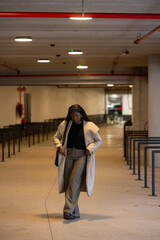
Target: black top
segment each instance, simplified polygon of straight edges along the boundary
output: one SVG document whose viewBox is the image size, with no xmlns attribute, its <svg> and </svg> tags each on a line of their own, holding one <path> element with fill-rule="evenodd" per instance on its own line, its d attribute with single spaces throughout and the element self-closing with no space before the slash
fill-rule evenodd
<svg viewBox="0 0 160 240">
<path fill-rule="evenodd" d="M 81 124 L 77 124 L 73 122 L 68 135 L 67 147 L 70 148 L 82 149 L 86 149 L 84 137 L 83 126 L 83 121 Z"/>
</svg>

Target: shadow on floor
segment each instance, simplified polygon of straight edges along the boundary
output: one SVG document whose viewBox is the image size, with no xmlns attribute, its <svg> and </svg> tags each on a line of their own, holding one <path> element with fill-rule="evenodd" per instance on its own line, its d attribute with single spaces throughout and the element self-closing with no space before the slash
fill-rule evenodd
<svg viewBox="0 0 160 240">
<path fill-rule="evenodd" d="M 101 220 L 114 218 L 112 216 L 102 215 L 95 214 L 85 213 L 81 213 L 81 217 L 80 219 L 76 219 L 73 221 L 77 221 L 84 220 L 84 219 L 90 221 L 92 221 Z M 49 219 L 52 220 L 63 220 L 63 216 L 62 213 L 50 213 L 49 215 Z M 48 218 L 47 215 L 48 214 L 40 214 L 42 215 L 38 215 L 43 218 Z M 64 220 L 64 224 L 65 223 L 71 222 L 72 221 Z"/>
</svg>

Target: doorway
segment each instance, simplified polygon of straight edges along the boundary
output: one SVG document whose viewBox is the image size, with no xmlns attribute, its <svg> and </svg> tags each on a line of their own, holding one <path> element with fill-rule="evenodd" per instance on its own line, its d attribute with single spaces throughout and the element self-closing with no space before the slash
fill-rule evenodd
<svg viewBox="0 0 160 240">
<path fill-rule="evenodd" d="M 110 93 L 106 94 L 106 104 L 107 122 L 110 123 L 120 123 L 127 120 L 131 118 L 132 112 L 132 94 L 130 93 L 121 93 L 114 94 L 116 93 Z"/>
<path fill-rule="evenodd" d="M 108 106 L 107 104 L 108 110 L 107 108 L 108 113 L 108 117 L 110 122 L 119 123 L 121 119 L 122 115 L 122 95 L 118 94 L 109 94 L 108 97 Z"/>
</svg>

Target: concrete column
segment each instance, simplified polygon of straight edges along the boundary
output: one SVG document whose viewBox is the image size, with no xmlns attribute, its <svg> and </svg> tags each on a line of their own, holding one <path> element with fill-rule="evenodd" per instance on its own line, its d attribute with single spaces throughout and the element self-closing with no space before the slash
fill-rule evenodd
<svg viewBox="0 0 160 240">
<path fill-rule="evenodd" d="M 149 76 L 148 93 L 148 104 L 149 110 L 148 114 L 149 124 L 149 135 L 151 136 L 155 136 L 160 137 L 160 55 L 152 55 L 150 56 L 149 57 L 149 67 L 148 72 Z"/>
<path fill-rule="evenodd" d="M 147 128 L 148 116 L 148 89 L 147 76 L 142 77 L 140 76 L 135 76 L 133 79 L 132 98 L 132 109 L 133 107 L 132 113 L 132 117 L 133 129 L 136 130 L 144 130 Z M 134 71 L 135 74 L 147 74 L 147 69 L 145 68 L 135 68 Z"/>
<path fill-rule="evenodd" d="M 149 77 L 148 88 L 148 119 L 149 125 L 148 123 L 149 131 L 149 136 L 152 137 L 160 137 L 160 55 L 150 55 L 149 58 L 148 77 Z M 160 159 L 160 153 L 159 155 L 158 153 L 156 160 L 156 166 L 159 167 L 160 167 L 160 160 L 158 162 L 157 159 Z M 150 157 L 150 166 L 151 164 L 151 155 Z"/>
</svg>

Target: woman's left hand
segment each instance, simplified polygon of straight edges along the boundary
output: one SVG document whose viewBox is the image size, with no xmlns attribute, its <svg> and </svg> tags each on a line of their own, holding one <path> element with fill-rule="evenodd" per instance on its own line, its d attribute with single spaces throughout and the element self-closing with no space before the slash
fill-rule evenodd
<svg viewBox="0 0 160 240">
<path fill-rule="evenodd" d="M 91 154 L 89 150 L 87 148 L 85 151 L 86 156 L 90 156 Z"/>
</svg>

